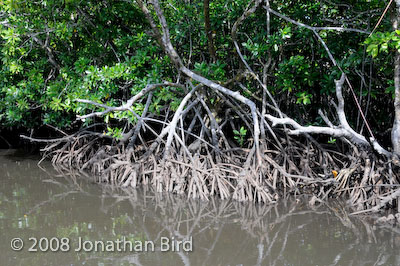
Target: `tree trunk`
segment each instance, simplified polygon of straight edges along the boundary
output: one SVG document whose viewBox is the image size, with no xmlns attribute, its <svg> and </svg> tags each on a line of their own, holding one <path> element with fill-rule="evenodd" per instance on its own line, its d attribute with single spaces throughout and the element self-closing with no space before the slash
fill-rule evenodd
<svg viewBox="0 0 400 266">
<path fill-rule="evenodd" d="M 400 154 L 400 54 L 396 49 L 396 53 L 394 63 L 394 75 L 395 97 L 394 105 L 395 111 L 395 116 L 392 130 L 391 134 L 393 150 L 395 153 Z M 394 14 L 393 19 L 393 30 L 399 30 L 400 14 L 400 0 L 396 0 L 396 5 Z"/>
<path fill-rule="evenodd" d="M 215 50 L 214 46 L 212 33 L 210 20 L 209 7 L 209 0 L 204 0 L 204 13 L 205 29 L 207 37 L 208 43 L 208 48 L 212 62 L 215 62 L 216 60 Z"/>
</svg>

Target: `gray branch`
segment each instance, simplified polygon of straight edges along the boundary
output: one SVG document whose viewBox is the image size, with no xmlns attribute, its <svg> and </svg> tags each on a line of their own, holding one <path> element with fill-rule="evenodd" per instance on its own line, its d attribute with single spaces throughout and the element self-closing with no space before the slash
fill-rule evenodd
<svg viewBox="0 0 400 266">
<path fill-rule="evenodd" d="M 348 123 L 347 120 L 344 109 L 344 99 L 342 94 L 342 90 L 346 75 L 342 74 L 341 79 L 335 81 L 336 87 L 336 95 L 338 100 L 338 104 L 336 110 L 339 120 L 340 125 L 336 128 L 332 123 L 328 123 L 329 127 L 315 126 L 303 126 L 299 124 L 291 118 L 286 117 L 284 118 L 278 118 L 271 115 L 266 115 L 265 117 L 272 122 L 272 126 L 281 125 L 287 125 L 292 127 L 293 129 L 288 130 L 288 133 L 292 135 L 309 134 L 320 134 L 327 135 L 335 137 L 343 137 L 347 139 L 358 146 L 369 147 L 370 143 L 363 135 L 359 134 L 352 129 Z M 372 138 L 370 140 L 373 149 L 379 153 L 388 157 L 391 157 L 391 153 L 386 150 L 382 147 Z"/>
</svg>

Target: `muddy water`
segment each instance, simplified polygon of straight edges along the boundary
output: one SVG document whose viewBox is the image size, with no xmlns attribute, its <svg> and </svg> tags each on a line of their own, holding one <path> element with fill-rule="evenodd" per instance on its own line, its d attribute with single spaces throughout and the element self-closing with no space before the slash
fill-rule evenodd
<svg viewBox="0 0 400 266">
<path fill-rule="evenodd" d="M 126 190 L 93 184 L 90 179 L 61 174 L 48 163 L 42 163 L 43 170 L 36 165 L 39 158 L 22 156 L 9 151 L 1 151 L 0 159 L 0 265 L 7 265 L 400 265 L 400 232 L 390 227 L 377 227 L 370 224 L 347 216 L 341 203 L 336 202 L 311 208 L 303 201 L 287 200 L 278 205 L 255 205 L 212 199 L 208 202 L 202 202 L 175 195 L 154 193 L 148 189 Z M 11 240 L 19 237 L 25 244 L 20 252 L 11 249 Z M 135 246 L 124 245 L 122 241 L 131 241 Z M 15 242 L 14 248 L 21 248 L 21 243 Z M 83 242 L 86 248 L 79 249 Z"/>
</svg>

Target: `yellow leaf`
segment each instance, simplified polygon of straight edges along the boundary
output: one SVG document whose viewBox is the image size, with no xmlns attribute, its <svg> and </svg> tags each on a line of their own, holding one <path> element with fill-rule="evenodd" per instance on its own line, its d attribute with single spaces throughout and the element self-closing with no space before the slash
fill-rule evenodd
<svg viewBox="0 0 400 266">
<path fill-rule="evenodd" d="M 337 177 L 338 173 L 336 170 L 333 170 L 331 171 L 335 179 Z"/>
</svg>

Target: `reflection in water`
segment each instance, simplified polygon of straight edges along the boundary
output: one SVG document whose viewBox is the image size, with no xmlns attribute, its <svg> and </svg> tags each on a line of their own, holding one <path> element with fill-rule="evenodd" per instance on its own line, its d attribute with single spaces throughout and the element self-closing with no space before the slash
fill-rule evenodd
<svg viewBox="0 0 400 266">
<path fill-rule="evenodd" d="M 36 164 L 38 158 L 24 158 L 7 155 L 0 156 L 1 177 L 0 198 L 0 260 L 2 265 L 207 265 L 400 265 L 400 232 L 395 228 L 378 228 L 364 221 L 348 217 L 341 202 L 324 203 L 310 208 L 305 201 L 288 199 L 277 205 L 264 205 L 246 204 L 227 200 L 211 199 L 207 202 L 189 199 L 177 195 L 153 193 L 149 188 L 137 189 L 118 189 L 114 187 L 93 185 L 89 178 L 76 177 L 70 173 L 61 175 L 48 163 L 41 164 L 45 169 L 39 169 Z M 68 238 L 72 247 L 77 247 L 79 237 L 85 240 L 114 241 L 123 237 L 133 241 L 152 241 L 159 244 L 162 236 L 178 241 L 193 237 L 193 252 L 161 252 L 157 246 L 155 252 L 62 252 L 27 252 L 30 245 L 29 237 Z M 19 252 L 10 249 L 10 239 L 20 236 L 25 242 L 24 250 Z"/>
</svg>

